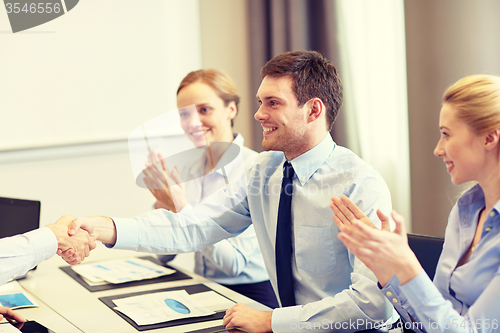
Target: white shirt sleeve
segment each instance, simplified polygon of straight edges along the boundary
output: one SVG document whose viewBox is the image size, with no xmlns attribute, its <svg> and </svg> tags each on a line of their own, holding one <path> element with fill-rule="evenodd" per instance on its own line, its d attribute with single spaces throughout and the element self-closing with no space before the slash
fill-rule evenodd
<svg viewBox="0 0 500 333">
<path fill-rule="evenodd" d="M 23 234 L 0 239 L 0 285 L 15 277 L 22 275 L 42 261 L 50 258 L 57 252 L 57 240 L 53 232 L 48 227 L 44 227 Z"/>
</svg>

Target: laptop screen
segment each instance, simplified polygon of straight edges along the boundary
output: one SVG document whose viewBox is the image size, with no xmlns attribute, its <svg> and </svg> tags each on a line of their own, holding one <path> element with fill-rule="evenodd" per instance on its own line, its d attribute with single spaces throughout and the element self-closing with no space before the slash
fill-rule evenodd
<svg viewBox="0 0 500 333">
<path fill-rule="evenodd" d="M 22 199 L 6 198 L 0 197 L 0 238 L 21 234 L 38 228 L 40 220 L 40 211 L 41 205 L 40 201 L 26 200 Z"/>
</svg>

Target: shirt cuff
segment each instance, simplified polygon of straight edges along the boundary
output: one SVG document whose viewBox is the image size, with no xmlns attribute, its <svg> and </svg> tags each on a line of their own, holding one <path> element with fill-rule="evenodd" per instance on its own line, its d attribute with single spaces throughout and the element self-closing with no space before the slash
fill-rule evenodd
<svg viewBox="0 0 500 333">
<path fill-rule="evenodd" d="M 302 332 L 302 329 L 305 324 L 300 322 L 300 313 L 303 305 L 294 306 L 274 309 L 272 315 L 272 331 L 275 333 L 298 332 Z"/>
<path fill-rule="evenodd" d="M 25 233 L 24 236 L 27 237 L 34 250 L 35 264 L 37 264 L 44 260 L 51 258 L 57 252 L 58 244 L 57 238 L 50 228 L 46 227 L 44 227 Z"/>
<path fill-rule="evenodd" d="M 435 286 L 423 269 L 417 276 L 405 284 L 400 286 L 401 289 L 411 303 L 412 307 L 416 309 L 427 304 L 431 301 L 433 295 L 437 291 Z"/>
<path fill-rule="evenodd" d="M 400 294 L 400 290 L 399 285 L 400 287 L 400 282 L 396 275 L 393 275 L 392 277 L 386 285 L 387 286 L 383 287 L 377 281 L 377 284 L 380 290 L 385 294 L 385 292 L 383 291 L 389 290 L 394 291 L 398 294 Z"/>
<path fill-rule="evenodd" d="M 387 283 L 385 287 L 381 287 L 379 283 L 378 285 L 384 296 L 388 299 L 400 316 L 405 322 L 412 322 L 412 321 L 408 313 L 403 307 L 406 302 L 406 298 L 404 294 L 400 288 L 400 282 L 396 275 L 393 276 L 388 283 Z"/>
<path fill-rule="evenodd" d="M 138 223 L 135 219 L 125 218 L 115 218 L 111 217 L 114 222 L 116 230 L 116 242 L 114 245 L 108 244 L 104 245 L 109 248 L 120 249 L 134 249 L 138 246 L 139 242 L 139 230 Z"/>
</svg>

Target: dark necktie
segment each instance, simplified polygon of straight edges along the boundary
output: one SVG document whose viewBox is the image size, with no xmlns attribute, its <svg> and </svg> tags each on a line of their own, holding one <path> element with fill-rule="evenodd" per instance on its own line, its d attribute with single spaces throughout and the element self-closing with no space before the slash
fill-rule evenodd
<svg viewBox="0 0 500 333">
<path fill-rule="evenodd" d="M 283 176 L 279 206 L 277 223 L 276 244 L 275 252 L 276 256 L 277 279 L 279 296 L 283 307 L 296 305 L 294 291 L 294 284 L 292 268 L 292 254 L 293 252 L 291 234 L 291 205 L 293 190 L 293 183 L 292 179 L 294 174 L 293 168 L 290 162 L 286 161 L 284 165 Z"/>
</svg>

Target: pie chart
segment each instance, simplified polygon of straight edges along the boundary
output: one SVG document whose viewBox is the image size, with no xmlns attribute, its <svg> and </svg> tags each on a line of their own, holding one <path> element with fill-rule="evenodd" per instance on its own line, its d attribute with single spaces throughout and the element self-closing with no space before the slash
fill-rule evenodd
<svg viewBox="0 0 500 333">
<path fill-rule="evenodd" d="M 172 299 L 166 299 L 164 300 L 166 304 L 166 305 L 174 311 L 181 314 L 189 314 L 190 312 L 189 308 L 188 308 L 184 305 L 176 300 Z"/>
</svg>

